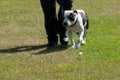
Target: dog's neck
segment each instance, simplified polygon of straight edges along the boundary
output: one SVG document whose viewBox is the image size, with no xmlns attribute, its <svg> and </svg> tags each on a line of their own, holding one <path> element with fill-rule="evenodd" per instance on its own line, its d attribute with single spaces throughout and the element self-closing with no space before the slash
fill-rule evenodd
<svg viewBox="0 0 120 80">
<path fill-rule="evenodd" d="M 75 26 L 76 22 L 77 24 L 78 18 L 77 16 L 77 18 L 73 24 L 69 26 L 71 27 Z"/>
</svg>

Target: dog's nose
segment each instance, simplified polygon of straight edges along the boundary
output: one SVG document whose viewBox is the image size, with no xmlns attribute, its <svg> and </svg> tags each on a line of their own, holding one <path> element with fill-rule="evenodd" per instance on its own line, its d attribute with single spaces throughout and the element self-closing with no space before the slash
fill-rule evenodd
<svg viewBox="0 0 120 80">
<path fill-rule="evenodd" d="M 64 26 L 68 26 L 68 23 L 66 22 L 63 23 Z"/>
</svg>

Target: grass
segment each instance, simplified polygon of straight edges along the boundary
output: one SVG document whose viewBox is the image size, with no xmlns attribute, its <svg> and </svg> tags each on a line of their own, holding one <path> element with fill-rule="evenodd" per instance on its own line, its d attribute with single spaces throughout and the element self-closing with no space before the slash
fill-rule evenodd
<svg viewBox="0 0 120 80">
<path fill-rule="evenodd" d="M 92 1 L 86 0 L 75 0 L 74 2 L 73 9 L 79 9 L 81 8 L 87 11 L 90 21 L 90 28 L 87 37 L 87 44 L 78 49 L 72 49 L 68 47 L 62 46 L 59 45 L 53 48 L 46 48 L 45 43 L 46 45 L 47 41 L 44 26 L 44 22 L 43 13 L 40 4 L 38 0 L 0 0 L 1 5 L 0 6 L 0 80 L 119 80 L 120 78 L 120 43 L 120 10 L 119 6 L 120 2 L 119 0 L 99 0 L 101 1 L 93 0 Z M 78 52 L 83 52 L 83 55 L 79 55 Z"/>
</svg>

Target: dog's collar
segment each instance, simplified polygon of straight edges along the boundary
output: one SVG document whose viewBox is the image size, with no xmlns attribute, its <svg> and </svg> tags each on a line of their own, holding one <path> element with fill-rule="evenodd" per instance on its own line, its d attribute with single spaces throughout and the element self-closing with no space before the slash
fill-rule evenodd
<svg viewBox="0 0 120 80">
<path fill-rule="evenodd" d="M 75 22 L 73 22 L 75 23 L 69 26 L 72 27 L 77 23 L 78 19 L 78 17 Z"/>
</svg>

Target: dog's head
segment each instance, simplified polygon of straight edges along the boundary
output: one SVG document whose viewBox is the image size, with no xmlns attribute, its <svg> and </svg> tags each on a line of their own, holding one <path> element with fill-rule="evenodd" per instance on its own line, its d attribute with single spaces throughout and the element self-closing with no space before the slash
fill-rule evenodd
<svg viewBox="0 0 120 80">
<path fill-rule="evenodd" d="M 78 15 L 77 11 L 70 10 L 66 10 L 64 13 L 63 26 L 68 27 L 73 26 L 77 21 L 77 17 L 78 19 L 77 15 Z"/>
</svg>

